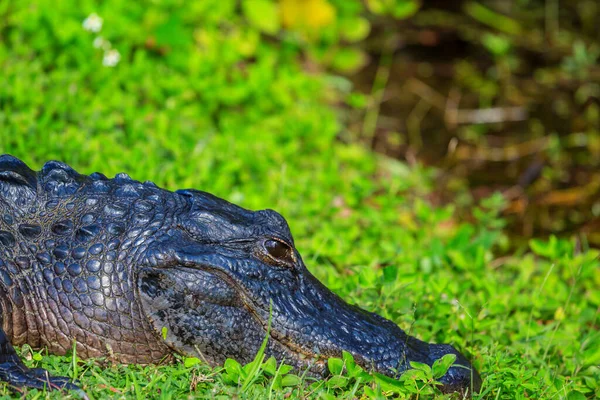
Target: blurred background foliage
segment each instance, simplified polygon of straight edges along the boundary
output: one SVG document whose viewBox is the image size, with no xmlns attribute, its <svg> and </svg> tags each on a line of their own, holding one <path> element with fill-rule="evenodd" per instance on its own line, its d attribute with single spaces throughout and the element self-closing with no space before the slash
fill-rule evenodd
<svg viewBox="0 0 600 400">
<path fill-rule="evenodd" d="M 48 159 L 61 159 L 86 174 L 99 170 L 110 176 L 125 170 L 137 180 L 150 179 L 169 189 L 195 186 L 251 209 L 275 208 L 287 218 L 309 268 L 334 291 L 392 319 L 424 340 L 451 343 L 472 356 L 475 364 L 486 378 L 482 398 L 585 398 L 600 395 L 599 269 L 598 252 L 589 247 L 600 246 L 600 120 L 598 70 L 600 5 L 593 0 L 570 2 L 555 0 L 427 0 L 178 0 L 134 1 L 50 0 L 20 1 L 0 0 L 0 149 L 23 159 L 37 170 Z M 113 369 L 82 378 L 98 396 L 112 395 L 93 381 L 98 375 L 113 374 L 108 388 L 128 393 L 130 383 L 119 383 L 125 374 Z M 164 384 L 163 393 L 189 394 L 190 384 L 183 378 L 176 390 L 168 372 L 151 387 Z M 230 395 L 239 393 L 211 376 L 197 390 Z M 353 382 L 347 387 L 334 387 L 329 394 L 354 396 Z M 40 365 L 59 371 L 61 362 L 45 357 Z"/>
<path fill-rule="evenodd" d="M 4 135 L 14 143 L 27 131 L 38 130 L 42 136 L 61 131 L 63 136 L 79 135 L 85 121 L 98 121 L 94 128 L 111 132 L 101 139 L 88 132 L 91 141 L 126 143 L 135 147 L 149 130 L 166 131 L 175 136 L 203 136 L 225 131 L 275 132 L 286 137 L 284 112 L 326 114 L 317 104 L 337 107 L 337 118 L 330 119 L 331 131 L 323 133 L 409 163 L 435 167 L 434 190 L 429 195 L 434 204 L 456 204 L 460 218 L 470 218 L 472 204 L 498 190 L 507 199 L 503 211 L 514 246 L 533 236 L 547 237 L 551 233 L 583 236 L 595 246 L 600 245 L 600 160 L 598 59 L 600 52 L 596 23 L 599 10 L 595 1 L 561 2 L 557 0 L 484 1 L 352 0 L 255 0 L 123 2 L 55 2 L 41 0 L 27 3 L 0 2 L 2 40 L 20 57 L 3 63 L 2 98 Z M 81 21 L 94 12 L 102 16 L 104 24 L 99 32 L 82 32 Z M 161 151 L 172 158 L 184 149 L 185 139 L 168 139 Z M 112 69 L 101 67 L 116 55 L 121 64 Z M 68 112 L 82 102 L 94 104 L 79 113 Z M 94 153 L 80 155 L 93 165 Z M 75 141 L 63 140 L 64 151 L 71 145 Z M 2 47 L 0 55 L 6 60 L 8 48 Z M 30 96 L 31 91 L 45 96 Z"/>
</svg>

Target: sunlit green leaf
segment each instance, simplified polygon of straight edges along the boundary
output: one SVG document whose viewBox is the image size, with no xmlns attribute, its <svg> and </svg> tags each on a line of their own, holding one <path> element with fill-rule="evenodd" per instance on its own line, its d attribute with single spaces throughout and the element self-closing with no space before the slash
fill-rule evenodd
<svg viewBox="0 0 600 400">
<path fill-rule="evenodd" d="M 283 376 L 281 382 L 282 387 L 297 386 L 302 382 L 301 378 L 299 376 L 291 374 L 286 374 L 288 375 Z"/>
<path fill-rule="evenodd" d="M 202 362 L 197 358 L 193 357 L 186 357 L 184 360 L 184 366 L 187 368 L 189 368 Z"/>
<path fill-rule="evenodd" d="M 279 31 L 280 27 L 280 18 L 277 4 L 275 1 L 267 0 L 242 0 L 242 8 L 244 13 L 250 24 L 265 33 L 273 35 Z"/>
<path fill-rule="evenodd" d="M 332 62 L 332 66 L 336 69 L 340 71 L 348 73 L 356 70 L 360 68 L 366 63 L 367 59 L 367 55 L 361 50 L 357 48 L 340 48 L 334 54 Z"/>
<path fill-rule="evenodd" d="M 452 354 L 446 354 L 441 358 L 435 361 L 434 362 L 431 368 L 433 373 L 433 378 L 438 379 L 444 376 L 450 367 L 456 360 L 456 355 Z"/>
<path fill-rule="evenodd" d="M 327 360 L 329 371 L 334 375 L 340 375 L 342 372 L 344 364 L 344 361 L 341 359 L 333 357 L 332 357 Z"/>
<path fill-rule="evenodd" d="M 343 20 L 340 24 L 341 33 L 344 39 L 352 42 L 356 42 L 362 40 L 367 37 L 370 31 L 370 24 L 368 20 L 364 18 L 353 18 L 349 19 Z"/>
</svg>

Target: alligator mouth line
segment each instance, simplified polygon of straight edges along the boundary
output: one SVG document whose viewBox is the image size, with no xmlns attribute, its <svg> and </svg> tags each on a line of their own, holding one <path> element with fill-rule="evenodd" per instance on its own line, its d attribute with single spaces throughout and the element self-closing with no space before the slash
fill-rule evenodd
<svg viewBox="0 0 600 400">
<path fill-rule="evenodd" d="M 237 283 L 226 274 L 220 270 L 210 266 L 204 265 L 197 267 L 184 267 L 186 268 L 208 272 L 216 276 L 235 289 L 238 294 L 243 305 L 249 313 L 260 325 L 266 335 L 268 334 L 270 339 L 277 343 L 287 351 L 298 356 L 301 360 L 324 366 L 328 357 L 322 354 L 311 351 L 294 343 L 277 337 L 272 327 L 269 332 L 268 323 L 263 322 L 256 310 L 259 308 L 254 303 L 251 298 L 246 292 L 245 288 Z"/>
<path fill-rule="evenodd" d="M 327 361 L 327 357 L 321 354 L 311 351 L 307 351 L 303 348 L 297 345 L 292 342 L 282 340 L 274 335 L 273 328 L 269 332 L 268 323 L 266 326 L 262 321 L 257 313 L 244 301 L 243 302 L 246 307 L 250 313 L 261 326 L 266 335 L 268 334 L 270 338 L 279 344 L 284 348 L 293 354 L 298 355 L 300 359 L 308 361 L 312 361 L 316 364 L 323 364 Z"/>
</svg>

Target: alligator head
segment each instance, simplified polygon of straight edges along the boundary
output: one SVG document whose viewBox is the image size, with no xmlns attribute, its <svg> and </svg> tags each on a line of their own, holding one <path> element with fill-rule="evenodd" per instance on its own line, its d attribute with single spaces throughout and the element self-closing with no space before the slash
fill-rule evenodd
<svg viewBox="0 0 600 400">
<path fill-rule="evenodd" d="M 435 360 L 449 353 L 456 355 L 456 362 L 441 380 L 444 392 L 478 392 L 482 381 L 467 359 L 450 345 L 428 344 L 408 335 L 391 321 L 347 303 L 324 286 L 307 270 L 296 248 L 285 219 L 273 210 L 248 211 L 204 192 L 192 190 L 177 191 L 187 202 L 186 211 L 176 216 L 175 227 L 156 240 L 146 251 L 137 276 L 137 284 L 143 308 L 157 332 L 162 335 L 169 346 L 182 353 L 199 357 L 211 364 L 221 364 L 229 357 L 244 363 L 253 360 L 265 337 L 269 335 L 266 353 L 301 370 L 307 370 L 313 375 L 322 376 L 326 374 L 327 357 L 340 357 L 343 350 L 351 353 L 360 366 L 391 376 L 397 376 L 407 369 L 411 360 L 431 365 Z"/>
</svg>

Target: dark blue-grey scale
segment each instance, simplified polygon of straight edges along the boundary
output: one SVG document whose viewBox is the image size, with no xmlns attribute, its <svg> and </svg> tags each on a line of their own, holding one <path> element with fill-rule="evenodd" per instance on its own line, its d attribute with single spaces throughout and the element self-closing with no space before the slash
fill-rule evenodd
<svg viewBox="0 0 600 400">
<path fill-rule="evenodd" d="M 0 269 L 0 297 L 7 296 L 6 307 L 13 307 L 11 313 L 4 311 L 3 326 L 13 345 L 28 344 L 34 347 L 46 346 L 51 353 L 63 354 L 70 350 L 74 339 L 77 343 L 77 353 L 83 357 L 113 356 L 126 363 L 157 363 L 172 352 L 158 339 L 147 318 L 136 305 L 132 270 L 116 270 L 114 264 L 128 217 L 132 225 L 144 225 L 153 221 L 153 214 L 159 211 L 163 218 L 160 225 L 168 222 L 177 201 L 164 199 L 174 195 L 155 186 L 133 182 L 127 175 L 121 174 L 111 181 L 99 173 L 88 177 L 79 174 L 68 166 L 58 162 L 48 162 L 37 175 L 17 160 L 8 160 L 19 173 L 39 182 L 43 190 L 35 193 L 22 187 L 18 190 L 26 194 L 24 208 L 27 213 L 18 213 L 16 221 L 14 211 L 3 204 L 0 190 L 0 247 L 15 257 L 9 262 L 15 267 L 12 272 L 6 268 Z M 24 292 L 38 292 L 47 302 L 36 301 L 20 294 Z M 144 232 L 139 230 L 126 232 L 129 240 L 134 241 Z M 53 220 L 44 227 L 35 221 L 47 220 L 50 212 Z M 51 316 L 55 324 L 49 324 L 43 317 Z M 18 251 L 14 250 L 16 242 L 24 248 Z M 11 306 L 22 303 L 22 309 Z M 129 209 L 135 209 L 137 213 L 129 214 Z M 118 326 L 109 322 L 119 320 Z M 140 341 L 140 334 L 148 339 Z"/>
</svg>

